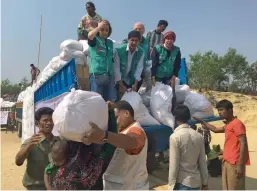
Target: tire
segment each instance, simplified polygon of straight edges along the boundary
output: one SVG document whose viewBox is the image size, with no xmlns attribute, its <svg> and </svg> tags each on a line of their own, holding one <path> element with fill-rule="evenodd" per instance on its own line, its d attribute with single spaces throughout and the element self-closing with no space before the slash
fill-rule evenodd
<svg viewBox="0 0 257 191">
<path fill-rule="evenodd" d="M 20 139 L 22 136 L 22 124 L 23 123 L 19 122 L 17 124 L 17 134 Z"/>
</svg>

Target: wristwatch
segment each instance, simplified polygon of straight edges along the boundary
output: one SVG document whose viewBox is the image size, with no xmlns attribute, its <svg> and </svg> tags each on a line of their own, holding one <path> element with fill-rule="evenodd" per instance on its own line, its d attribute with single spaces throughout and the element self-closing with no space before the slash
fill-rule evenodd
<svg viewBox="0 0 257 191">
<path fill-rule="evenodd" d="M 105 131 L 105 136 L 101 141 L 101 142 L 106 143 L 108 140 L 108 131 Z"/>
</svg>

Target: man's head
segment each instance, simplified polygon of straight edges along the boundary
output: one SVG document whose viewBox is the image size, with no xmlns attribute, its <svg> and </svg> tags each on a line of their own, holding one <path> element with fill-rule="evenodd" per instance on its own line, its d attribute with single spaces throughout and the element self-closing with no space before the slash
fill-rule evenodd
<svg viewBox="0 0 257 191">
<path fill-rule="evenodd" d="M 128 37 L 129 49 L 132 51 L 134 51 L 140 42 L 141 38 L 141 36 L 140 32 L 134 30 L 130 32 L 129 31 Z"/>
<path fill-rule="evenodd" d="M 67 161 L 68 153 L 68 142 L 65 140 L 59 140 L 55 142 L 52 148 L 51 155 L 52 158 L 55 165 L 58 166 L 62 166 Z"/>
<path fill-rule="evenodd" d="M 133 28 L 134 30 L 140 32 L 140 33 L 142 37 L 145 32 L 145 29 L 144 24 L 143 24 L 139 22 L 135 23 L 135 24 Z"/>
<path fill-rule="evenodd" d="M 180 124 L 187 123 L 191 118 L 190 111 L 188 107 L 184 105 L 180 105 L 176 107 L 174 113 L 175 120 L 179 123 L 177 124 Z"/>
<path fill-rule="evenodd" d="M 218 110 L 219 116 L 223 119 L 227 119 L 233 117 L 233 104 L 229 101 L 225 99 L 220 101 L 216 104 L 216 109 Z"/>
<path fill-rule="evenodd" d="M 104 39 L 108 38 L 111 34 L 112 33 L 112 29 L 110 24 L 109 21 L 105 20 L 101 21 L 104 22 L 108 23 L 104 25 L 99 32 L 99 36 L 103 39 Z"/>
<path fill-rule="evenodd" d="M 114 108 L 115 106 L 114 112 L 115 110 L 115 116 L 117 120 L 117 123 L 119 131 L 121 131 L 129 126 L 134 120 L 134 111 L 131 105 L 126 101 L 123 100 L 116 103 L 115 102 Z"/>
<path fill-rule="evenodd" d="M 157 32 L 164 32 L 165 31 L 167 26 L 168 26 L 168 22 L 165 20 L 160 20 L 158 23 L 157 28 Z"/>
<path fill-rule="evenodd" d="M 164 43 L 167 48 L 172 48 L 174 43 L 176 39 L 176 34 L 172 31 L 167 31 L 166 33 L 165 31 L 164 38 Z"/>
<path fill-rule="evenodd" d="M 34 68 L 35 67 L 34 64 L 30 64 L 30 67 Z"/>
<path fill-rule="evenodd" d="M 87 2 L 86 5 L 86 9 L 88 14 L 90 15 L 94 14 L 96 9 L 94 3 L 90 2 Z"/>
<path fill-rule="evenodd" d="M 54 124 L 53 123 L 52 117 L 53 111 L 52 109 L 47 107 L 43 107 L 43 108 L 38 109 L 35 114 L 35 118 L 36 124 L 39 128 L 39 131 L 44 134 L 44 135 L 49 134 L 52 132 Z"/>
</svg>

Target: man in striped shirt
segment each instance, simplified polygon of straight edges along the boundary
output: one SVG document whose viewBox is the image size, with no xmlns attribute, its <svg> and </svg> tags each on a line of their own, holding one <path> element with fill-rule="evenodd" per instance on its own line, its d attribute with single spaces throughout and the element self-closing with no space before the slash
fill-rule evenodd
<svg viewBox="0 0 257 191">
<path fill-rule="evenodd" d="M 165 20 L 160 20 L 158 24 L 156 29 L 148 32 L 146 36 L 147 40 L 148 38 L 150 49 L 150 53 L 151 51 L 154 47 L 162 42 L 164 38 L 164 34 L 163 36 L 162 31 L 163 33 L 168 25 L 168 22 Z"/>
</svg>

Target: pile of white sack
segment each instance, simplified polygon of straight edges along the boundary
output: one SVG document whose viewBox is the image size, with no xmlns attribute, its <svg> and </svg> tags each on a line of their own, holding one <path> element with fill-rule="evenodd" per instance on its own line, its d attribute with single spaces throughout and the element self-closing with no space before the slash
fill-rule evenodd
<svg viewBox="0 0 257 191">
<path fill-rule="evenodd" d="M 89 123 L 91 122 L 97 125 L 100 129 L 105 130 L 108 128 L 108 106 L 105 101 L 100 94 L 93 92 L 72 89 L 72 91 L 66 95 L 63 99 L 58 105 L 53 114 L 54 127 L 61 136 L 69 140 L 80 142 L 84 134 L 88 132 L 92 128 Z"/>
<path fill-rule="evenodd" d="M 153 117 L 160 123 L 168 126 L 174 129 L 175 125 L 175 120 L 173 115 L 171 112 L 172 105 L 173 91 L 169 85 L 165 85 L 161 83 L 157 82 L 155 86 L 150 90 L 152 91 L 145 92 L 145 87 L 143 87 L 138 91 L 141 96 L 142 102 L 148 109 Z M 176 104 L 182 104 L 186 105 L 189 109 L 192 116 L 196 116 L 201 118 L 205 118 L 214 116 L 213 108 L 210 102 L 202 95 L 196 92 L 191 91 L 188 85 L 180 85 L 180 81 L 177 77 L 175 88 L 176 100 Z M 137 99 L 129 102 L 133 102 L 139 105 Z M 153 123 L 149 125 L 154 125 Z"/>
</svg>

